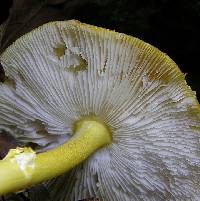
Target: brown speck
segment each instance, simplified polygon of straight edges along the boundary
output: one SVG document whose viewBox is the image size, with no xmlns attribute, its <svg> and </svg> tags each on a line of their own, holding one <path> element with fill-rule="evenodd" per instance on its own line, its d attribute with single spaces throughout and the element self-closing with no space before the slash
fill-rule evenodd
<svg viewBox="0 0 200 201">
<path fill-rule="evenodd" d="M 78 55 L 80 63 L 79 65 L 72 65 L 67 68 L 67 69 L 69 72 L 78 73 L 76 72 L 87 70 L 88 63 L 87 62 L 81 55 Z"/>
<path fill-rule="evenodd" d="M 60 57 L 62 57 L 65 53 L 66 48 L 67 48 L 65 44 L 60 44 L 58 45 L 56 46 L 58 47 L 54 47 L 53 50 L 55 55 L 60 59 Z"/>
</svg>

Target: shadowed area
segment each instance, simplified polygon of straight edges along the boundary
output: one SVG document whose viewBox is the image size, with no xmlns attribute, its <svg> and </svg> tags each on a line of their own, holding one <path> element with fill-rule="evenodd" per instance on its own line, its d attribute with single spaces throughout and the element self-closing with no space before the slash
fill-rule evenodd
<svg viewBox="0 0 200 201">
<path fill-rule="evenodd" d="M 3 132 L 0 132 L 0 159 L 3 159 L 6 155 L 8 153 L 9 149 L 15 148 L 17 147 L 17 143 L 14 137 L 9 134 L 9 133 L 5 131 L 1 131 Z"/>
</svg>

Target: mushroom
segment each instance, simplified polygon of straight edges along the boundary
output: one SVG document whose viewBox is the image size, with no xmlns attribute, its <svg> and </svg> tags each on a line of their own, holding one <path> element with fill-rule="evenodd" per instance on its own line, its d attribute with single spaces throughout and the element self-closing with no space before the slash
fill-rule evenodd
<svg viewBox="0 0 200 201">
<path fill-rule="evenodd" d="M 40 182 L 44 182 L 54 201 L 74 201 L 91 197 L 96 197 L 103 201 L 156 200 L 187 200 L 198 201 L 200 196 L 200 161 L 199 148 L 200 126 L 200 107 L 195 94 L 187 84 L 185 80 L 185 76 L 178 67 L 168 56 L 149 44 L 131 36 L 71 20 L 69 21 L 51 22 L 42 26 L 23 36 L 4 51 L 0 57 L 1 63 L 8 78 L 5 82 L 0 84 L 0 129 L 8 129 L 24 146 L 10 150 L 6 157 L 0 161 L 0 194 L 5 194 L 12 191 L 17 191 Z M 26 145 L 31 142 L 37 144 L 35 151 Z"/>
</svg>

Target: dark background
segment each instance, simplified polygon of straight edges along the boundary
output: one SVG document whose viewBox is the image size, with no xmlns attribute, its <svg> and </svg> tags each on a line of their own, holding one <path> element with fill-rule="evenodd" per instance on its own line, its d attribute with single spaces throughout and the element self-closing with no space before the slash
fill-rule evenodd
<svg viewBox="0 0 200 201">
<path fill-rule="evenodd" d="M 51 20 L 73 19 L 77 19 L 83 22 L 104 27 L 135 36 L 155 46 L 170 56 L 178 65 L 183 72 L 187 74 L 186 78 L 188 83 L 197 94 L 199 101 L 200 99 L 200 82 L 199 77 L 200 59 L 199 55 L 200 39 L 200 33 L 199 29 L 200 21 L 200 0 L 128 0 L 48 0 L 26 0 L 27 4 L 21 5 L 23 13 L 23 19 L 30 18 L 30 27 L 26 21 L 25 30 L 21 29 L 6 45 L 8 45 L 18 37 L 31 29 Z M 12 0 L 0 0 L 0 8 L 1 22 L 7 18 L 9 13 L 9 8 L 12 4 Z M 30 13 L 35 9 L 30 9 L 32 1 L 32 7 L 35 8 L 36 3 L 42 4 L 41 9 L 37 14 L 37 12 L 30 17 Z M 26 16 L 26 6 L 28 11 Z M 17 9 L 20 11 L 20 5 Z M 9 31 L 6 35 L 6 38 L 9 34 Z M 16 0 L 20 2 L 22 0 Z"/>
<path fill-rule="evenodd" d="M 187 74 L 186 78 L 188 83 L 197 94 L 198 100 L 200 100 L 200 81 L 199 77 L 200 61 L 200 0 L 114 0 L 12 0 L 0 0 L 0 24 L 9 17 L 7 27 L 0 46 L 0 53 L 21 35 L 46 22 L 55 20 L 76 19 L 83 22 L 111 29 L 137 37 L 155 46 L 170 56 L 178 65 L 183 72 Z M 48 201 L 48 192 L 40 185 L 30 189 L 25 193 L 21 193 L 17 195 L 12 194 L 0 199 L 0 201 L 9 201 L 13 200 L 23 201 L 27 200 L 44 201 Z M 15 142 L 7 137 L 7 142 L 4 138 L 0 139 L 0 145 L 7 148 L 0 149 L 0 154 L 6 154 L 4 153 L 8 148 L 8 144 L 11 146 L 16 146 Z M 0 81 L 3 81 L 3 71 L 0 67 Z M 12 5 L 12 9 L 9 10 Z"/>
</svg>

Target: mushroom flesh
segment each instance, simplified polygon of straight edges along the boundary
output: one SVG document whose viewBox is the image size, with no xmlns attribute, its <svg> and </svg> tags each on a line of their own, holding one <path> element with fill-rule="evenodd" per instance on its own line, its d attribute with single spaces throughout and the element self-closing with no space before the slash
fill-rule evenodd
<svg viewBox="0 0 200 201">
<path fill-rule="evenodd" d="M 103 201 L 136 201 L 185 200 L 198 201 L 200 197 L 200 156 L 199 152 L 200 124 L 200 107 L 195 94 L 186 83 L 185 76 L 176 65 L 168 56 L 149 44 L 131 36 L 78 22 L 74 20 L 60 22 L 51 22 L 42 26 L 23 36 L 4 51 L 0 57 L 0 61 L 8 78 L 5 82 L 0 84 L 0 129 L 8 129 L 25 146 L 31 142 L 38 145 L 34 151 L 27 148 L 16 149 L 0 162 L 0 171 L 7 168 L 7 162 L 3 165 L 3 161 L 12 159 L 13 155 L 24 153 L 20 167 L 25 167 L 24 173 L 30 181 L 34 180 L 30 172 L 35 168 L 34 164 L 38 153 L 47 153 L 53 149 L 59 148 L 62 144 L 71 140 L 78 129 L 90 129 L 90 122 L 97 124 L 83 140 L 85 149 L 96 146 L 94 150 L 85 155 L 66 172 L 61 171 L 62 175 L 46 182 L 45 183 L 54 201 L 72 201 L 92 197 L 96 197 Z M 90 143 L 88 135 L 94 136 L 102 129 L 106 129 L 105 133 L 109 133 L 106 140 L 97 146 L 104 137 L 100 137 Z M 71 158 L 66 158 L 72 162 L 76 156 L 76 147 Z M 48 159 L 46 155 L 42 161 L 46 161 L 46 166 L 41 165 L 40 169 L 48 166 Z M 0 193 L 8 192 L 1 190 L 3 185 L 0 180 Z M 65 156 L 61 154 L 54 156 L 59 162 L 59 157 Z M 62 159 L 58 164 L 62 167 Z M 48 174 L 43 180 L 49 179 Z M 49 162 L 49 166 L 56 164 Z M 48 168 L 43 171 L 48 172 Z"/>
</svg>

